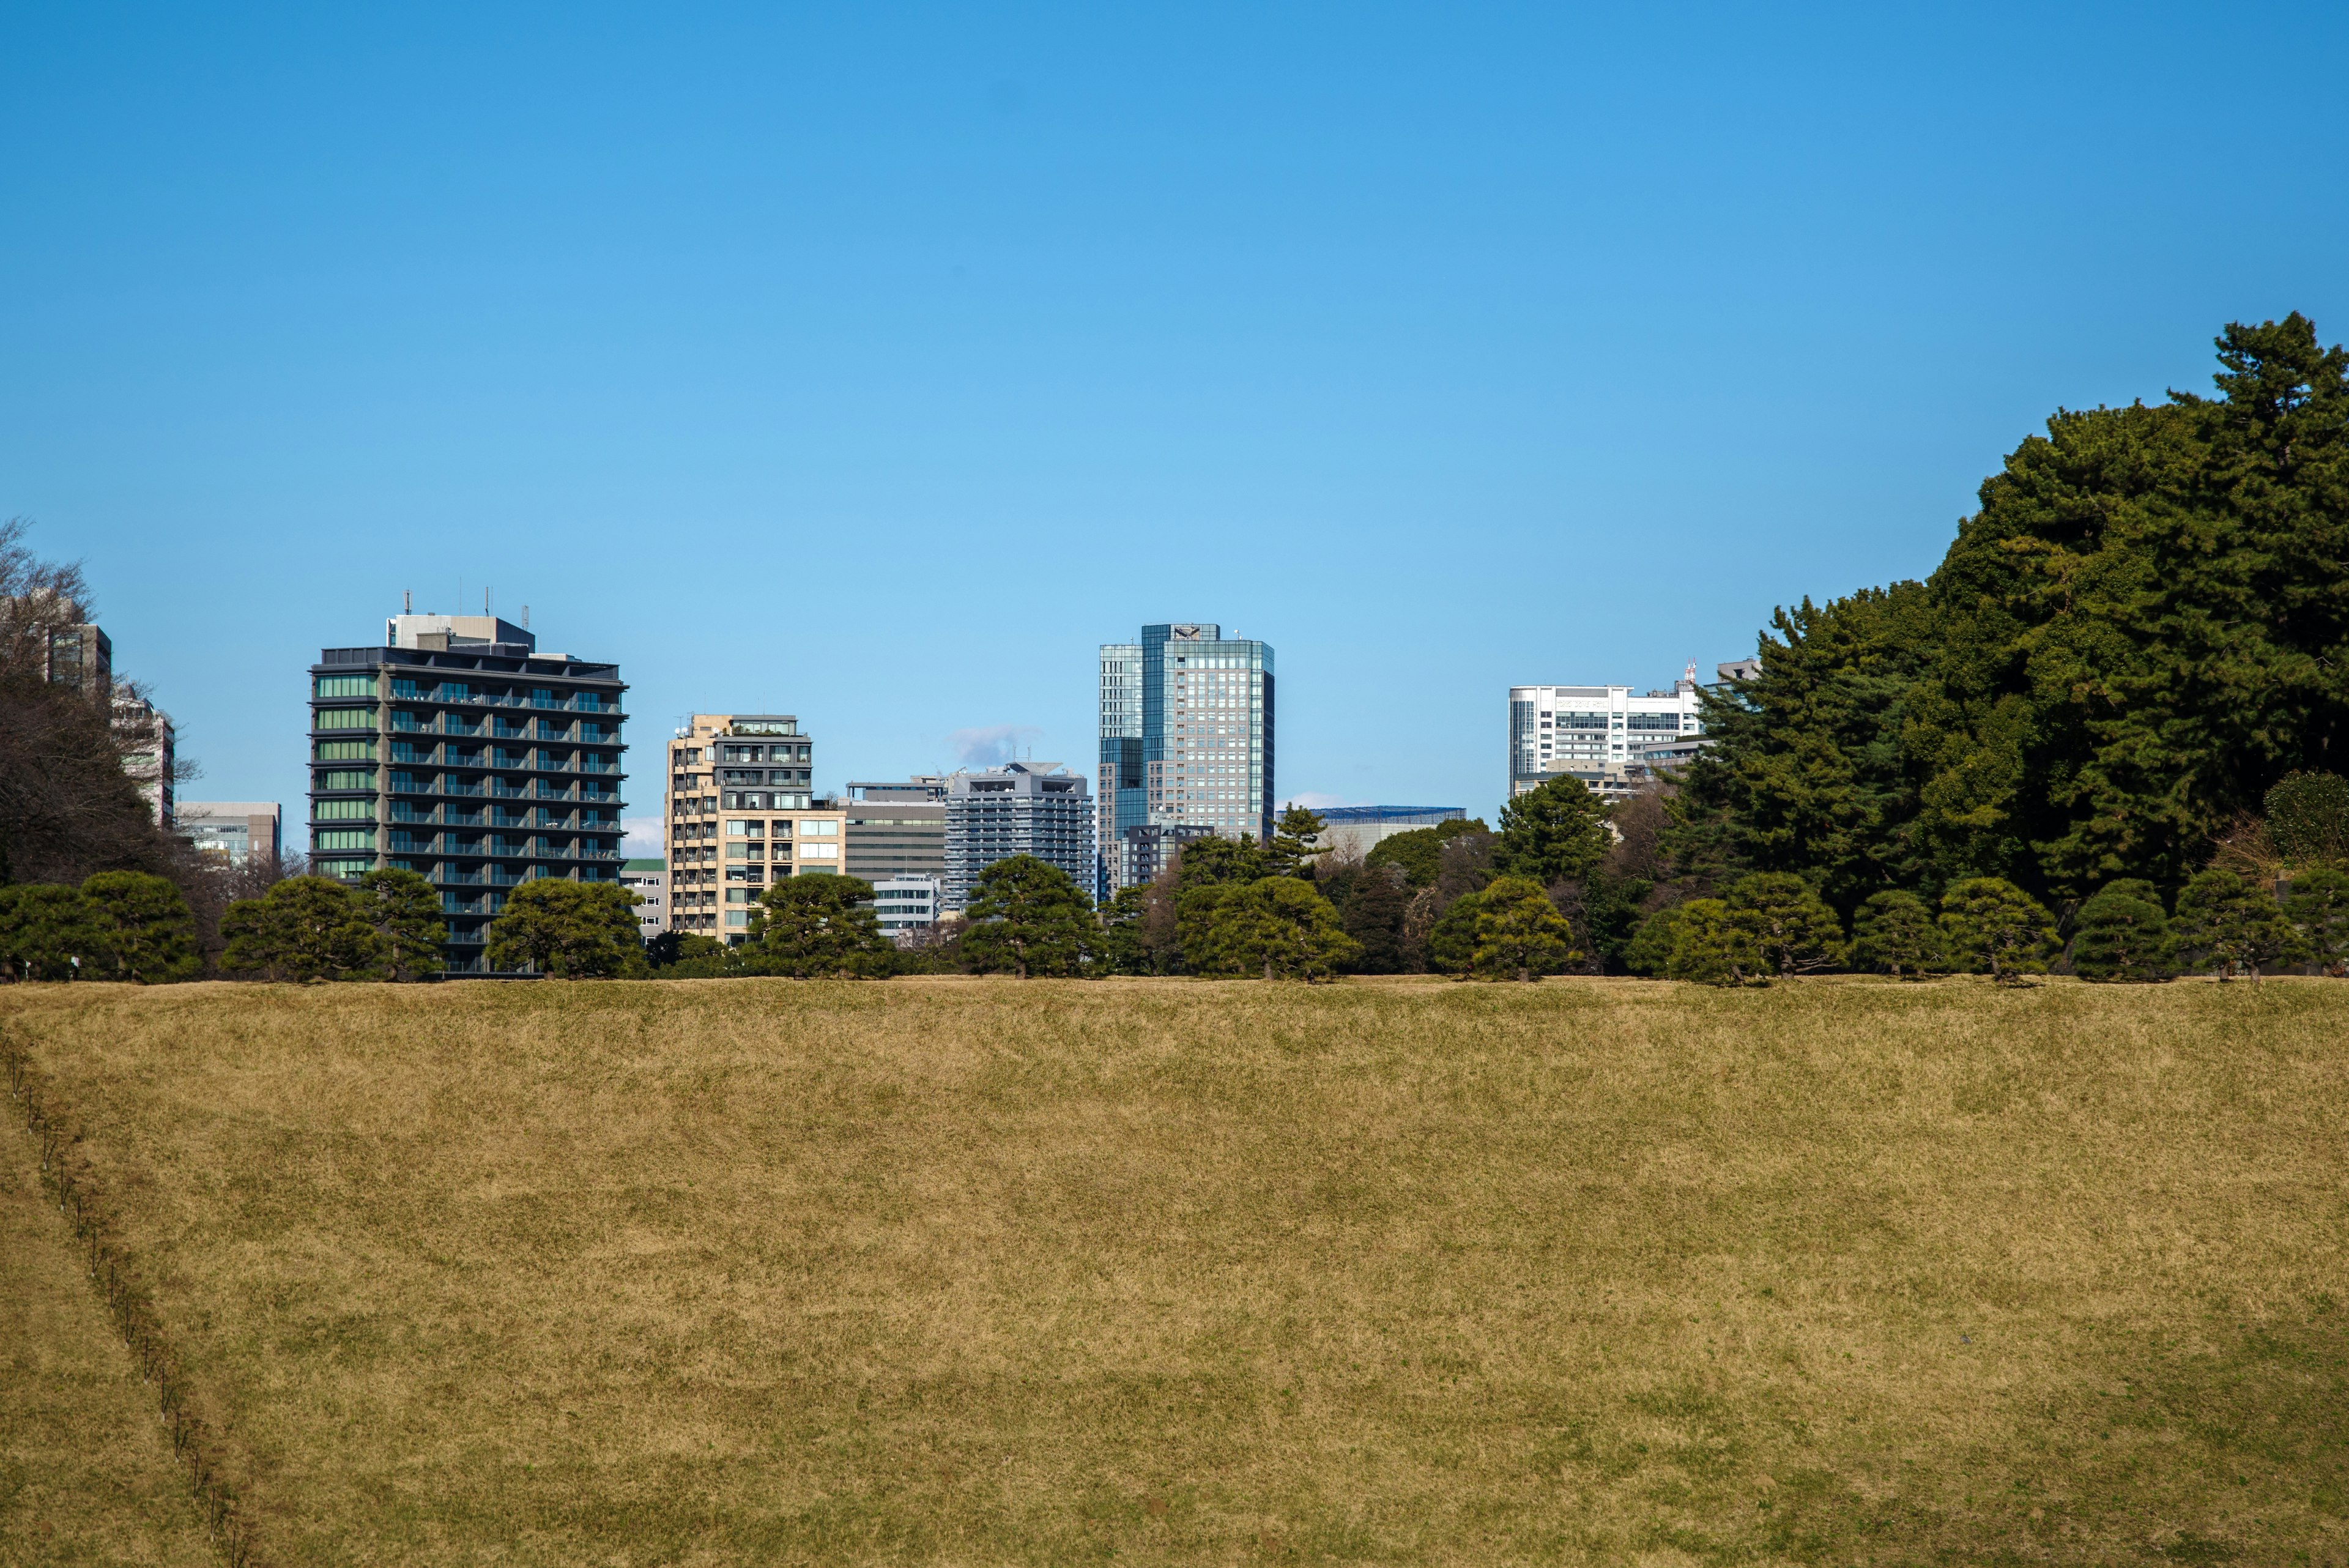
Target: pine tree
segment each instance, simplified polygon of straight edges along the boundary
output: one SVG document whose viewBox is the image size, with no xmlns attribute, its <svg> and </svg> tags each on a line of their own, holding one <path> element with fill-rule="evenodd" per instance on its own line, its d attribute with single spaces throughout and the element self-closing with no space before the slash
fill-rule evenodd
<svg viewBox="0 0 2349 1568">
<path fill-rule="evenodd" d="M 788 877 L 767 887 L 750 925 L 745 956 L 762 972 L 785 974 L 797 978 L 870 978 L 888 973 L 895 947 L 880 929 L 871 903 L 873 887 L 861 879 L 837 874 Z"/>
<path fill-rule="evenodd" d="M 1095 933 L 1091 898 L 1058 867 L 1031 855 L 1019 855 L 990 864 L 979 876 L 965 910 L 964 961 L 978 971 L 1012 971 L 1020 979 L 1077 973 Z M 1185 859 L 1200 845 L 1185 847 Z"/>
<path fill-rule="evenodd" d="M 1314 841 L 1326 831 L 1326 821 L 1308 808 L 1292 805 L 1285 811 L 1265 849 L 1267 874 L 1313 880 L 1318 861 L 1330 853 L 1327 846 L 1317 846 Z"/>
<path fill-rule="evenodd" d="M 1847 955 L 1842 929 L 1834 913 L 1802 877 L 1790 873 L 1756 872 L 1743 877 L 1730 889 L 1726 901 L 1732 909 L 1749 912 L 1754 916 L 1754 929 L 1765 960 L 1783 976 L 1838 966 Z"/>
<path fill-rule="evenodd" d="M 2167 919 L 2153 884 L 2142 879 L 2120 879 L 2108 884 L 2082 906 L 2076 917 L 2072 952 L 2072 969 L 2081 979 L 2093 981 L 2152 981 L 2171 979 L 2173 944 Z"/>
<path fill-rule="evenodd" d="M 18 884 L 0 888 L 0 962 L 10 979 L 20 981 L 66 981 L 103 978 L 113 965 L 103 925 L 88 899 L 77 888 L 47 884 Z"/>
<path fill-rule="evenodd" d="M 1999 877 L 1976 877 L 1955 882 L 1943 893 L 1940 921 L 1949 956 L 1965 965 L 1988 971 L 1998 984 L 2020 984 L 2026 974 L 2046 973 L 2047 959 L 2055 948 L 2054 921 L 2045 909 L 2011 883 Z"/>
<path fill-rule="evenodd" d="M 1335 909 L 1310 884 L 1294 877 L 1273 875 L 1235 891 L 1220 904 L 1209 939 L 1210 952 L 1205 972 L 1261 975 L 1262 979 L 1289 978 L 1310 981 L 1329 978 L 1361 953 L 1360 945 L 1345 933 Z"/>
<path fill-rule="evenodd" d="M 1663 979 L 1668 973 L 1672 949 L 1685 906 L 1674 903 L 1648 914 L 1636 929 L 1622 952 L 1624 964 L 1631 974 Z"/>
<path fill-rule="evenodd" d="M 1399 866 L 1364 866 L 1353 879 L 1350 895 L 1343 905 L 1341 919 L 1347 932 L 1361 948 L 1355 966 L 1360 972 L 1378 974 L 1403 973 L 1406 964 L 1402 930 L 1410 899 L 1410 888 Z"/>
<path fill-rule="evenodd" d="M 1604 804 L 1579 779 L 1561 774 L 1507 802 L 1500 815 L 1500 833 L 1492 851 L 1492 867 L 1497 874 L 1528 878 L 1540 886 L 1583 878 L 1598 866 L 1613 840 L 1606 824 Z"/>
<path fill-rule="evenodd" d="M 1529 981 L 1581 957 L 1572 945 L 1572 929 L 1539 885 L 1526 877 L 1501 877 L 1482 890 L 1474 927 L 1473 971 L 1483 976 Z"/>
<path fill-rule="evenodd" d="M 514 890 L 488 929 L 487 961 L 493 969 L 533 971 L 562 980 L 623 978 L 644 974 L 646 968 L 634 895 L 616 883 L 593 883 L 550 877 L 527 881 Z"/>
<path fill-rule="evenodd" d="M 1723 986 L 1766 984 L 1769 963 L 1759 940 L 1758 921 L 1753 911 L 1734 909 L 1717 898 L 1698 898 L 1678 906 L 1665 971 L 1670 978 Z"/>
<path fill-rule="evenodd" d="M 280 880 L 260 898 L 229 904 L 221 926 L 226 943 L 221 961 L 223 970 L 300 981 L 374 979 L 384 961 L 381 939 L 367 922 L 356 893 L 347 885 L 327 878 L 305 876 Z"/>
<path fill-rule="evenodd" d="M 2264 888 L 2251 886 L 2232 872 L 2214 868 L 2197 875 L 2178 892 L 2175 932 L 2179 949 L 2191 957 L 2198 971 L 2215 971 L 2223 981 L 2243 973 L 2257 982 L 2264 969 L 2298 960 L 2302 949 L 2299 935 L 2279 904 Z"/>
<path fill-rule="evenodd" d="M 440 897 L 429 881 L 418 873 L 394 867 L 367 871 L 357 883 L 361 917 L 378 937 L 383 965 L 393 981 L 405 981 L 440 972 L 443 969 L 442 946 L 447 938 Z"/>
<path fill-rule="evenodd" d="M 2292 878 L 2283 911 L 2294 928 L 2308 961 L 2322 965 L 2324 973 L 2338 978 L 2349 975 L 2349 873 L 2325 868 Z"/>
<path fill-rule="evenodd" d="M 84 881 L 80 891 L 98 925 L 116 978 L 143 984 L 190 980 L 200 972 L 193 917 L 178 888 L 166 877 L 133 871 L 97 873 Z"/>
<path fill-rule="evenodd" d="M 1920 980 L 1940 962 L 1942 946 L 1940 933 L 1926 903 L 1915 894 L 1892 889 L 1869 896 L 1857 914 L 1851 961 L 1857 967 L 1889 973 L 1897 979 Z"/>
</svg>

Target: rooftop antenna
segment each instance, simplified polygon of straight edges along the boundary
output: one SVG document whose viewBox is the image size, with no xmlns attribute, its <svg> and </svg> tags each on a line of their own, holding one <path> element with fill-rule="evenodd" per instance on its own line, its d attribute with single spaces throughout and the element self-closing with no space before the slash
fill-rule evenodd
<svg viewBox="0 0 2349 1568">
<path fill-rule="evenodd" d="M 403 589 L 403 615 L 412 614 L 412 590 Z"/>
<path fill-rule="evenodd" d="M 486 617 L 492 614 L 492 589 L 485 586 L 484 592 L 484 603 L 483 615 Z"/>
<path fill-rule="evenodd" d="M 521 608 L 521 625 L 525 629 L 529 628 L 530 615 L 529 607 L 525 602 Z"/>
</svg>

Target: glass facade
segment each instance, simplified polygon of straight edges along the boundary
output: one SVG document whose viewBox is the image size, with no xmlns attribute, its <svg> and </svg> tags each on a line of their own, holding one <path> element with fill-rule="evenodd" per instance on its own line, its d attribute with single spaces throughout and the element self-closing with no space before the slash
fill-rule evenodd
<svg viewBox="0 0 2349 1568">
<path fill-rule="evenodd" d="M 314 874 L 350 879 L 382 866 L 416 871 L 440 889 L 448 935 L 443 963 L 450 974 L 485 974 L 485 929 L 513 886 L 543 877 L 618 882 L 624 763 L 622 684 L 616 666 L 538 656 L 516 628 L 513 640 L 421 648 L 401 646 L 327 649 L 313 669 L 309 845 Z"/>
<path fill-rule="evenodd" d="M 1131 867 L 1153 857 L 1123 855 L 1118 846 L 1128 833 L 1140 829 L 1198 828 L 1232 836 L 1268 837 L 1275 797 L 1276 686 L 1274 649 L 1262 641 L 1224 637 L 1219 627 L 1204 622 L 1144 626 L 1138 643 L 1105 645 L 1101 649 L 1101 722 L 1098 782 L 1102 885 L 1104 892 L 1127 884 Z"/>
</svg>

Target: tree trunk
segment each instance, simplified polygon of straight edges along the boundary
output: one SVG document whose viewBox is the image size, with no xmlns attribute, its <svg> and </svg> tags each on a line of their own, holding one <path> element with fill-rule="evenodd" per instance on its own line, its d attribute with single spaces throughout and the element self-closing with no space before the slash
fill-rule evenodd
<svg viewBox="0 0 2349 1568">
<path fill-rule="evenodd" d="M 1265 961 L 1263 979 L 1268 982 L 1274 978 L 1273 971 L 1273 961 L 1268 955 Z"/>
<path fill-rule="evenodd" d="M 1521 983 L 1530 983 L 1532 980 L 1528 967 L 1520 967 L 1518 971 L 1518 979 Z"/>
</svg>

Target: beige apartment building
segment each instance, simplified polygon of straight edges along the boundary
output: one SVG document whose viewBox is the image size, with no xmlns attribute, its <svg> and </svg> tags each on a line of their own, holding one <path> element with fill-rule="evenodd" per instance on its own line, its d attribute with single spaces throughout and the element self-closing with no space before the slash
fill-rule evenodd
<svg viewBox="0 0 2349 1568">
<path fill-rule="evenodd" d="M 789 876 L 843 872 L 848 813 L 812 794 L 812 739 L 800 732 L 795 716 L 766 714 L 695 715 L 670 743 L 666 814 L 670 927 L 738 943 L 746 938 L 752 909 L 766 886 Z"/>
</svg>

